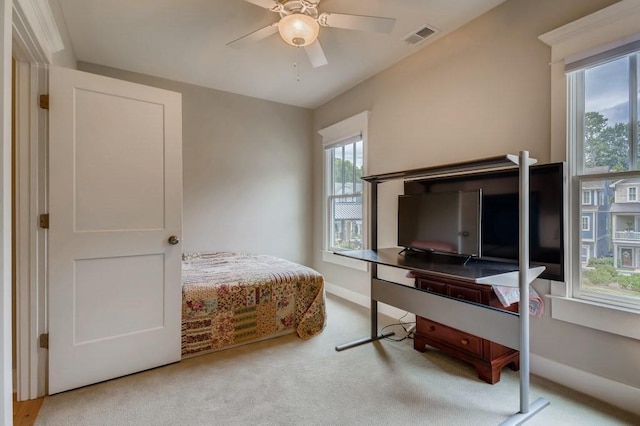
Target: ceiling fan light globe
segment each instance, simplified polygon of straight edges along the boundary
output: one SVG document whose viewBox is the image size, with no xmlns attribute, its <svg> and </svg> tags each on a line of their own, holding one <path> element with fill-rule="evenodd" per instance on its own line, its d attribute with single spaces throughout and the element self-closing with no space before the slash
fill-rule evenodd
<svg viewBox="0 0 640 426">
<path fill-rule="evenodd" d="M 317 38 L 319 30 L 319 24 L 315 19 L 307 15 L 299 13 L 293 13 L 282 18 L 278 24 L 278 29 L 281 36 L 284 41 L 292 46 L 301 47 L 306 46 L 314 42 Z"/>
</svg>

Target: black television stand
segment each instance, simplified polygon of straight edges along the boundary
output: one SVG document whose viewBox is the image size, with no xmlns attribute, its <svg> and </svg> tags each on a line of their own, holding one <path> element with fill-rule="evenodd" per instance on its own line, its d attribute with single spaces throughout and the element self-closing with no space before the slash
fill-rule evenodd
<svg viewBox="0 0 640 426">
<path fill-rule="evenodd" d="M 410 248 L 405 248 L 397 254 L 419 259 L 428 263 L 433 263 L 454 264 L 465 265 L 475 256 L 455 253 L 441 252 L 432 250 L 425 250 Z"/>
</svg>

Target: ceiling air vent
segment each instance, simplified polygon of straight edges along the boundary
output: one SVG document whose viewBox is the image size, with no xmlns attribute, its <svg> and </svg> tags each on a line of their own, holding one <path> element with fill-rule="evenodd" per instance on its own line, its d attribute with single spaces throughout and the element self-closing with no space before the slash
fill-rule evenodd
<svg viewBox="0 0 640 426">
<path fill-rule="evenodd" d="M 423 41 L 430 36 L 434 34 L 437 31 L 427 26 L 420 27 L 421 28 L 405 37 L 404 40 L 407 43 L 411 45 L 415 45 Z"/>
</svg>

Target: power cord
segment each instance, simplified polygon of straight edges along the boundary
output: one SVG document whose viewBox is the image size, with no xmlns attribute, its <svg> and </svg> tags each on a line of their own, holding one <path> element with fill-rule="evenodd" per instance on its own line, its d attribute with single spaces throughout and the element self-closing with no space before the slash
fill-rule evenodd
<svg viewBox="0 0 640 426">
<path fill-rule="evenodd" d="M 383 334 L 386 329 L 393 327 L 401 327 L 404 332 L 404 336 L 399 338 L 395 338 L 388 336 L 384 338 L 392 341 L 399 342 L 408 339 L 413 339 L 416 326 L 416 322 L 406 322 L 402 320 L 410 313 L 406 312 L 398 319 L 398 323 L 390 324 L 382 328 L 381 331 Z"/>
</svg>

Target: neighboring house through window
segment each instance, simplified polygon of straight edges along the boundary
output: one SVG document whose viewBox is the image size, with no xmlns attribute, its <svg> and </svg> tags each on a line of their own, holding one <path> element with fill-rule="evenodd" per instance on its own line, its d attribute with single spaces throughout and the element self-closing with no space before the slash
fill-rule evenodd
<svg viewBox="0 0 640 426">
<path fill-rule="evenodd" d="M 581 217 L 581 236 L 570 243 L 575 247 L 572 261 L 583 266 L 576 271 L 579 278 L 573 280 L 573 297 L 623 306 L 640 306 L 640 229 L 637 225 L 640 221 L 640 205 L 636 188 L 640 185 L 640 162 L 638 130 L 639 113 L 638 66 L 640 59 L 640 41 L 636 41 L 569 63 L 566 68 L 569 90 L 568 103 L 571 132 L 569 142 L 572 153 L 570 166 L 574 184 L 581 195 L 581 204 L 571 203 L 572 217 Z M 584 266 L 584 248 L 588 240 L 595 238 L 595 211 L 588 207 L 591 203 L 591 191 L 599 182 L 604 182 L 616 196 L 608 211 L 602 212 L 611 216 L 612 232 L 611 250 L 592 253 L 588 263 Z M 594 218 L 592 224 L 589 215 Z"/>
<path fill-rule="evenodd" d="M 323 205 L 323 260 L 363 270 L 367 268 L 365 263 L 340 256 L 334 256 L 333 253 L 345 250 L 359 250 L 367 247 L 366 185 L 361 179 L 364 175 L 366 167 L 366 143 L 368 124 L 368 112 L 366 111 L 320 130 L 325 151 L 323 165 L 324 172 Z"/>
<path fill-rule="evenodd" d="M 343 250 L 357 250 L 363 248 L 363 183 L 361 179 L 363 170 L 363 144 L 362 137 L 360 134 L 326 148 L 328 181 L 327 193 L 328 221 L 327 249 L 332 252 Z"/>
<path fill-rule="evenodd" d="M 590 258 L 590 246 L 586 245 L 583 245 L 581 248 L 581 262 L 583 263 L 587 263 Z"/>
<path fill-rule="evenodd" d="M 589 191 L 583 191 L 582 194 L 582 204 L 585 205 L 590 205 L 591 203 L 591 192 Z"/>
<path fill-rule="evenodd" d="M 568 271 L 566 283 L 551 283 L 551 317 L 560 320 L 640 340 L 640 329 L 637 324 L 640 307 L 640 205 L 637 192 L 640 182 L 639 98 L 640 60 L 640 4 L 635 0 L 623 0 L 540 36 L 541 40 L 551 46 L 551 160 L 567 160 L 569 182 Z M 602 191 L 601 201 L 594 207 L 583 204 L 586 190 Z M 591 232 L 582 231 L 586 214 L 591 215 Z M 591 234 L 595 241 L 586 240 Z"/>
</svg>

